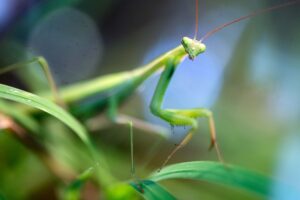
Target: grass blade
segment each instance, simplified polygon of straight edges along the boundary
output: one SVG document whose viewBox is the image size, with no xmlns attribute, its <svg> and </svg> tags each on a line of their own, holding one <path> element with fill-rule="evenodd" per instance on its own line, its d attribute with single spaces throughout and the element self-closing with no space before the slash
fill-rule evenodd
<svg viewBox="0 0 300 200">
<path fill-rule="evenodd" d="M 99 176 L 99 181 L 104 185 L 112 182 L 113 178 L 107 170 L 107 165 L 103 156 L 100 151 L 96 150 L 87 133 L 85 129 L 73 116 L 63 109 L 52 102 L 46 99 L 31 93 L 6 85 L 0 84 L 0 98 L 6 99 L 20 103 L 22 103 L 48 113 L 62 122 L 72 130 L 73 130 L 86 146 L 89 151 L 91 155 L 91 159 L 95 162 L 97 174 L 98 178 Z"/>
<path fill-rule="evenodd" d="M 298 193 L 295 189 L 282 183 L 275 181 L 268 177 L 252 171 L 235 166 L 231 165 L 225 165 L 220 163 L 207 161 L 196 161 L 192 162 L 187 162 L 171 165 L 164 168 L 161 171 L 154 174 L 150 177 L 150 180 L 155 181 L 159 181 L 169 179 L 185 179 L 202 180 L 214 183 L 222 184 L 235 187 L 240 188 L 256 193 L 267 196 L 270 194 L 271 187 L 275 184 L 279 184 L 283 187 L 294 193 Z"/>
<path fill-rule="evenodd" d="M 132 181 L 131 186 L 132 186 L 147 200 L 175 200 L 176 198 L 165 189 L 158 184 L 150 180 L 142 180 L 144 181 L 140 181 L 137 183 L 133 183 Z"/>
<path fill-rule="evenodd" d="M 6 85 L 0 84 L 0 97 L 6 99 L 17 102 L 22 103 L 35 108 L 43 111 L 55 117 L 61 121 L 76 133 L 81 140 L 90 148 L 91 144 L 89 138 L 85 129 L 76 119 L 63 109 L 52 102 L 48 100 L 31 93 Z"/>
<path fill-rule="evenodd" d="M 43 111 L 51 115 L 56 118 L 62 122 L 77 134 L 77 135 L 83 142 L 85 144 L 91 155 L 92 160 L 96 163 L 96 175 L 100 183 L 104 185 L 108 185 L 114 179 L 110 173 L 109 173 L 105 159 L 101 152 L 96 150 L 96 149 L 89 138 L 87 133 L 85 129 L 73 116 L 63 109 L 52 102 L 46 99 L 36 95 L 13 87 L 6 85 L 0 84 L 0 98 L 6 99 L 20 103 L 22 103 L 35 108 Z"/>
</svg>

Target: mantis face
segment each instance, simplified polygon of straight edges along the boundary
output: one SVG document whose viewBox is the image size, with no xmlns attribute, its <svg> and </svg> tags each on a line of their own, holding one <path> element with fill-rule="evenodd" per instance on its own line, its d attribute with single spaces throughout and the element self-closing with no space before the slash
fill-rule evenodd
<svg viewBox="0 0 300 200">
<path fill-rule="evenodd" d="M 205 51 L 206 50 L 206 46 L 201 42 L 194 39 L 189 38 L 184 36 L 181 43 L 185 49 L 186 53 L 188 54 L 190 59 L 192 60 L 196 57 L 201 53 Z"/>
</svg>

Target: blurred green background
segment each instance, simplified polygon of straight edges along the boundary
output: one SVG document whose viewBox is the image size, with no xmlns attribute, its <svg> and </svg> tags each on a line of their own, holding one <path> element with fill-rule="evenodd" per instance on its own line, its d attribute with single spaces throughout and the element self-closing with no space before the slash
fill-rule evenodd
<svg viewBox="0 0 300 200">
<path fill-rule="evenodd" d="M 194 61 L 186 60 L 178 69 L 167 93 L 164 107 L 181 108 L 204 107 L 211 108 L 215 115 L 219 143 L 226 162 L 259 171 L 285 181 L 300 188 L 300 163 L 299 159 L 300 147 L 299 125 L 300 109 L 300 59 L 300 42 L 299 5 L 294 5 L 235 24 L 217 33 L 205 41 L 208 50 Z M 110 73 L 133 69 L 178 45 L 183 36 L 193 37 L 194 31 L 195 2 L 179 0 L 154 0 L 150 1 L 128 0 L 23 0 L 0 0 L 0 66 L 6 66 L 41 54 L 47 59 L 57 82 L 61 86 Z M 38 158 L 9 135 L 2 133 L 0 137 L 0 195 L 9 199 L 56 199 L 59 192 L 57 180 Z M 151 115 L 148 107 L 159 74 L 155 74 L 121 107 L 120 112 L 163 126 L 169 131 L 170 140 L 164 141 L 154 149 L 158 152 L 151 160 L 146 156 L 160 137 L 143 130 L 135 129 L 135 154 L 137 173 L 141 176 L 159 167 L 173 147 L 183 136 L 187 130 L 177 127 L 172 131 L 169 125 Z M 130 154 L 129 131 L 127 126 L 112 125 L 100 130 L 91 131 L 93 138 L 103 149 L 114 175 L 125 180 L 130 178 Z M 284 1 L 240 1 L 236 0 L 220 1 L 201 1 L 199 3 L 199 30 L 201 35 L 219 25 L 258 9 L 267 7 Z M 162 183 L 180 199 L 263 199 L 261 197 L 230 188 L 211 184 L 191 181 L 171 181 Z M 209 144 L 209 133 L 206 120 L 200 120 L 200 129 L 189 144 L 172 158 L 171 163 L 196 160 L 216 160 L 215 151 L 207 151 Z M 23 78 L 13 73 L 0 76 L 0 82 L 26 89 Z M 299 199 L 274 186 L 272 199 Z M 57 141 L 64 145 L 56 136 L 46 136 Z M 56 127 L 56 135 L 60 134 Z"/>
</svg>

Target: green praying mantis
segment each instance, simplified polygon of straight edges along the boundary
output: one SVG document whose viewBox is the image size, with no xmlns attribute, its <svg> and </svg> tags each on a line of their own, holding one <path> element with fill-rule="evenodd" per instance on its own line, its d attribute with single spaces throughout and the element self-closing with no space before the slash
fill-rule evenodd
<svg viewBox="0 0 300 200">
<path fill-rule="evenodd" d="M 34 63 L 39 64 L 45 73 L 51 89 L 54 101 L 63 107 L 70 109 L 71 113 L 80 118 L 86 118 L 98 113 L 103 109 L 107 109 L 108 118 L 115 122 L 118 122 L 118 105 L 126 99 L 141 84 L 154 73 L 159 70 L 163 70 L 150 104 L 150 109 L 153 114 L 169 123 L 173 126 L 186 126 L 190 127 L 189 131 L 182 141 L 177 145 L 164 162 L 162 166 L 164 166 L 174 154 L 177 151 L 188 143 L 198 128 L 197 118 L 204 118 L 208 119 L 210 131 L 210 148 L 215 147 L 219 160 L 223 160 L 217 143 L 215 125 L 213 114 L 209 109 L 203 108 L 179 109 L 167 108 L 163 108 L 164 97 L 169 84 L 178 65 L 186 58 L 193 60 L 200 54 L 206 51 L 206 47 L 203 41 L 215 33 L 228 26 L 239 21 L 255 16 L 262 13 L 299 3 L 299 1 L 293 1 L 281 5 L 254 12 L 250 14 L 224 24 L 214 29 L 206 34 L 200 39 L 184 37 L 179 46 L 167 52 L 145 65 L 131 71 L 121 72 L 104 76 L 57 89 L 49 68 L 47 61 L 42 57 L 36 57 L 29 61 L 15 64 L 5 68 L 0 73 L 3 73 L 21 67 L 29 66 Z M 90 104 L 76 107 L 76 103 L 84 99 L 97 94 L 101 94 L 102 98 Z M 47 98 L 52 98 L 49 93 L 39 94 Z M 24 109 L 25 113 L 36 112 L 30 109 Z"/>
</svg>

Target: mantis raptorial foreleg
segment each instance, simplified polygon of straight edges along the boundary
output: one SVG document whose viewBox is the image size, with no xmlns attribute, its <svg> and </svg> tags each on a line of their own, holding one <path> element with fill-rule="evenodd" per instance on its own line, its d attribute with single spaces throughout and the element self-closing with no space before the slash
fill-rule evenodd
<svg viewBox="0 0 300 200">
<path fill-rule="evenodd" d="M 180 60 L 175 58 L 171 58 L 167 63 L 159 81 L 152 99 L 150 107 L 153 114 L 163 119 L 168 122 L 172 125 L 187 126 L 192 126 L 189 132 L 181 142 L 176 147 L 167 158 L 163 164 L 162 167 L 166 164 L 175 152 L 184 146 L 189 142 L 195 131 L 198 127 L 196 118 L 204 117 L 209 119 L 210 130 L 211 140 L 211 144 L 210 148 L 215 147 L 218 155 L 219 159 L 222 160 L 220 152 L 217 143 L 216 138 L 215 127 L 212 113 L 210 110 L 203 108 L 186 109 L 182 110 L 178 109 L 163 109 L 162 106 L 165 93 L 171 79 Z"/>
<path fill-rule="evenodd" d="M 57 86 L 55 82 L 50 69 L 48 63 L 43 57 L 39 56 L 40 57 L 35 57 L 28 61 L 16 63 L 0 69 L 0 74 L 6 73 L 19 68 L 22 68 L 30 66 L 34 64 L 38 64 L 38 66 L 40 66 L 44 73 L 47 79 L 47 81 L 49 85 L 55 102 L 60 105 L 64 107 L 65 107 L 64 101 L 60 98 L 58 91 Z"/>
<path fill-rule="evenodd" d="M 167 109 L 165 110 L 173 113 L 177 115 L 181 115 L 193 118 L 199 118 L 201 117 L 208 118 L 209 122 L 209 126 L 211 139 L 210 149 L 217 145 L 216 136 L 215 125 L 213 115 L 211 111 L 207 109 L 203 108 L 196 108 L 192 109 L 177 110 L 173 109 Z"/>
</svg>

